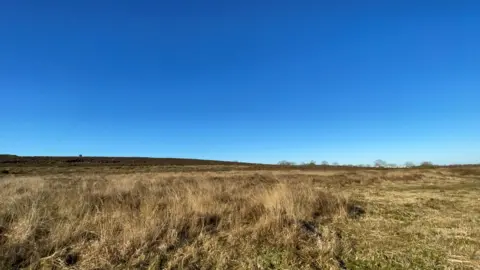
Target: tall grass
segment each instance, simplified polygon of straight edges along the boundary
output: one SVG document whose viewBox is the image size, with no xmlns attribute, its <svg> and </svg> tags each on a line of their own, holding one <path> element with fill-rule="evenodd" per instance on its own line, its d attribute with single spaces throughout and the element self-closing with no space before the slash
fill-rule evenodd
<svg viewBox="0 0 480 270">
<path fill-rule="evenodd" d="M 345 198 L 324 192 L 313 187 L 312 182 L 280 179 L 271 174 L 251 174 L 235 177 L 200 175 L 195 176 L 148 174 L 137 174 L 110 176 L 73 176 L 5 178 L 0 181 L 0 269 L 24 268 L 43 269 L 74 267 L 78 269 L 111 268 L 176 269 L 263 269 L 271 267 L 298 268 L 342 268 L 341 254 L 349 249 L 329 224 L 345 222 L 354 209 Z"/>
</svg>

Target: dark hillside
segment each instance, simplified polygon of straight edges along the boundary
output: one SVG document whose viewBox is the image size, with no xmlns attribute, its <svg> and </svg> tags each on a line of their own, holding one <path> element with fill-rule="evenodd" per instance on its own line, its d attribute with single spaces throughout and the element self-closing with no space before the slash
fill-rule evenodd
<svg viewBox="0 0 480 270">
<path fill-rule="evenodd" d="M 18 166 L 51 166 L 74 165 L 87 165 L 89 166 L 102 165 L 102 166 L 111 164 L 120 165 L 152 165 L 163 166 L 186 165 L 194 166 L 197 165 L 252 165 L 254 164 L 247 163 L 223 161 L 194 159 L 172 158 L 157 158 L 135 157 L 85 157 L 73 156 L 69 157 L 35 156 L 26 156 L 4 155 L 0 155 L 0 164 L 8 164 Z"/>
</svg>

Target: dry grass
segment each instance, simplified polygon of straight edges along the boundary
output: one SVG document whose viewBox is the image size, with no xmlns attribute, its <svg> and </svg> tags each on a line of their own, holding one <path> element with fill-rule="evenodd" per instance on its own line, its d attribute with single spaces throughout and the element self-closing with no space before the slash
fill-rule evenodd
<svg viewBox="0 0 480 270">
<path fill-rule="evenodd" d="M 248 172 L 242 171 L 163 173 L 95 174 L 5 177 L 0 180 L 0 268 L 64 269 L 326 269 L 480 269 L 480 174 L 476 171 L 435 170 L 328 172 L 295 172 L 279 171 Z"/>
</svg>

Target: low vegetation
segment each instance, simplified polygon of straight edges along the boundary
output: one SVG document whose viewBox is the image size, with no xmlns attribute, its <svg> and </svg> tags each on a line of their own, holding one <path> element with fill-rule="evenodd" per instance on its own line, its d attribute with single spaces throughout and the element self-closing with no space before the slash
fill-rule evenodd
<svg viewBox="0 0 480 270">
<path fill-rule="evenodd" d="M 68 269 L 362 269 L 479 269 L 480 262 L 480 170 L 473 168 L 386 170 L 364 169 L 355 171 L 317 170 L 246 171 L 231 169 L 227 171 L 98 173 L 63 174 L 56 170 L 55 174 L 38 176 L 4 174 L 0 179 L 0 269 Z"/>
</svg>

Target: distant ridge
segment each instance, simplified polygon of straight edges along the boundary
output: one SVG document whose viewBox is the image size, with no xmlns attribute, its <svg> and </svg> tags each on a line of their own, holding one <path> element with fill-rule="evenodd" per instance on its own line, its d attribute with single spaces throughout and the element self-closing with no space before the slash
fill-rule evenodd
<svg viewBox="0 0 480 270">
<path fill-rule="evenodd" d="M 9 154 L 0 154 L 0 158 L 10 158 L 19 157 L 17 155 Z"/>
<path fill-rule="evenodd" d="M 36 166 L 41 165 L 63 165 L 61 164 L 70 165 L 79 164 L 90 165 L 106 165 L 110 164 L 123 165 L 149 165 L 172 166 L 179 165 L 184 166 L 193 165 L 258 165 L 260 164 L 231 161 L 206 160 L 202 159 L 174 158 L 164 158 L 142 157 L 112 157 L 90 156 L 20 156 L 5 154 L 0 154 L 0 164 L 32 165 Z"/>
</svg>

